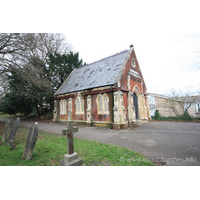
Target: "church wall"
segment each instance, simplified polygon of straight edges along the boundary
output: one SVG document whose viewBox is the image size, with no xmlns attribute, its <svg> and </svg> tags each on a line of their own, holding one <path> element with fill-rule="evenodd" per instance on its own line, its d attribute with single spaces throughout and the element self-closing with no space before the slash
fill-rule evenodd
<svg viewBox="0 0 200 200">
<path fill-rule="evenodd" d="M 127 94 L 129 93 L 125 92 L 123 94 L 123 101 L 124 99 L 123 103 L 124 101 L 124 106 L 126 110 L 125 113 L 126 111 L 125 115 L 126 117 L 125 121 L 129 120 L 128 119 L 128 99 Z"/>
<path fill-rule="evenodd" d="M 87 102 L 87 100 L 85 96 L 83 94 L 82 96 L 84 100 L 84 114 L 76 114 L 76 102 L 75 102 L 78 95 L 79 94 L 75 94 L 74 97 L 73 99 L 72 97 L 72 119 L 75 120 L 81 120 L 85 121 L 86 119 Z"/>
<path fill-rule="evenodd" d="M 139 89 L 141 93 L 142 91 L 142 86 L 141 82 L 136 81 L 130 78 L 130 87 L 131 91 L 136 85 Z"/>
<path fill-rule="evenodd" d="M 143 81 L 143 79 L 136 56 L 134 51 L 132 51 L 120 79 L 120 85 L 118 89 L 115 86 L 113 92 L 120 90 L 118 95 L 116 93 L 117 99 L 119 95 L 120 100 L 115 104 L 120 105 L 118 110 L 113 111 L 114 106 L 113 103 L 113 98 L 111 90 L 110 92 L 110 87 L 106 88 L 102 87 L 103 88 L 97 88 L 93 90 L 86 91 L 82 91 L 82 97 L 84 100 L 84 113 L 82 114 L 77 114 L 76 109 L 76 100 L 78 96 L 80 101 L 80 93 L 73 93 L 67 94 L 72 96 L 70 101 L 72 102 L 72 111 L 69 117 L 67 112 L 69 108 L 68 103 L 68 99 L 66 99 L 67 104 L 66 105 L 66 110 L 67 110 L 65 115 L 60 115 L 60 106 L 58 106 L 58 114 L 60 121 L 73 120 L 78 123 L 84 123 L 89 126 L 99 124 L 112 124 L 114 121 L 113 125 L 121 127 L 122 126 L 127 126 L 128 123 L 135 121 L 135 116 L 132 104 L 133 104 L 133 97 L 132 91 L 135 86 L 137 86 L 142 94 L 147 91 L 144 83 L 140 82 L 137 78 L 129 76 L 127 81 L 127 77 L 130 69 L 135 69 L 139 74 Z M 109 114 L 106 108 L 106 112 L 100 112 L 105 114 L 98 114 L 97 109 L 97 98 L 99 94 L 100 90 L 106 90 L 106 94 L 109 99 Z M 138 100 L 140 107 L 140 119 L 144 119 L 147 118 L 147 108 L 145 108 L 145 104 L 147 104 L 146 99 L 143 95 L 138 93 Z M 132 61 L 133 57 L 135 61 L 135 67 L 132 66 Z M 128 87 L 127 83 L 130 79 L 129 85 Z M 60 100 L 56 100 L 59 101 L 58 105 L 60 105 Z M 94 94 L 94 91 L 99 92 Z M 77 112 L 82 113 L 82 110 Z M 87 108 L 90 104 L 89 109 Z M 114 120 L 113 115 L 115 115 Z"/>
<path fill-rule="evenodd" d="M 133 51 L 132 52 L 126 64 L 126 66 L 123 72 L 121 80 L 121 88 L 126 89 L 128 89 L 127 84 L 127 77 L 130 69 L 134 69 L 132 65 L 131 66 L 131 61 L 134 56 Z"/>
<path fill-rule="evenodd" d="M 139 65 L 138 65 L 136 56 L 134 52 L 135 51 L 132 51 L 128 60 L 126 64 L 126 69 L 125 67 L 124 71 L 122 75 L 121 82 L 121 88 L 124 89 L 128 89 L 127 84 L 127 77 L 130 69 L 133 69 L 137 71 L 140 75 L 142 78 L 142 75 L 139 69 Z M 131 90 L 136 84 L 138 86 L 141 92 L 143 92 L 143 91 L 142 87 L 141 82 L 136 81 L 132 79 L 130 81 L 131 86 Z M 134 57 L 136 66 L 135 69 L 132 65 L 132 60 Z"/>
<path fill-rule="evenodd" d="M 112 96 L 111 91 L 110 93 L 106 93 L 109 99 L 109 114 L 97 114 L 97 100 L 96 102 L 98 94 L 96 94 L 92 95 L 92 120 L 95 121 L 111 122 L 112 122 L 112 117 L 111 106 L 110 106 L 112 102 Z"/>
<path fill-rule="evenodd" d="M 90 124 L 91 123 L 93 122 L 93 125 L 95 125 L 95 123 L 105 122 L 106 123 L 112 123 L 113 121 L 113 113 L 112 96 L 112 92 L 106 92 L 106 94 L 109 100 L 108 109 L 109 109 L 109 113 L 107 114 L 98 114 L 97 111 L 97 98 L 99 94 L 85 95 L 82 94 L 84 93 L 80 93 L 83 98 L 84 100 L 84 114 L 77 114 L 76 111 L 76 100 L 79 94 L 79 93 L 73 93 L 73 98 L 71 98 L 72 104 L 72 111 L 70 115 L 68 112 L 69 107 L 68 103 L 68 99 L 64 99 L 65 102 L 66 100 L 66 114 L 61 114 L 60 111 L 60 104 L 61 100 L 57 100 L 58 102 L 58 109 L 57 113 L 59 117 L 59 121 L 62 122 L 69 120 L 69 118 L 75 122 L 81 123 L 81 121 L 85 124 L 86 122 Z M 87 111 L 87 97 L 90 96 L 91 96 L 91 121 L 88 121 L 87 116 L 88 112 Z M 106 127 L 109 127 L 110 125 L 111 124 L 106 124 Z M 105 93 L 100 93 L 103 94 Z"/>
<path fill-rule="evenodd" d="M 128 89 L 132 91 L 135 86 L 139 87 L 140 93 L 138 97 L 139 113 L 139 119 L 148 119 L 149 116 L 148 111 L 148 107 L 146 99 L 141 93 L 145 93 L 146 92 L 146 88 L 141 71 L 134 51 L 132 51 L 128 60 L 125 68 L 122 75 L 120 85 L 122 89 Z M 132 112 L 129 112 L 129 109 L 131 109 L 130 105 L 128 105 L 128 101 L 132 101 L 130 100 L 128 100 L 127 93 L 128 92 L 124 92 L 124 106 L 126 110 L 126 119 L 130 121 L 128 115 L 131 115 L 130 117 L 132 118 Z M 130 89 L 128 86 L 128 79 L 127 81 L 128 74 L 130 69 L 137 71 L 142 79 L 141 81 L 138 79 L 134 77 L 130 76 Z M 135 61 L 135 67 L 132 66 L 132 61 L 133 57 Z M 135 112 L 135 111 L 136 110 L 132 111 Z M 128 97 L 131 98 L 133 97 Z"/>
</svg>

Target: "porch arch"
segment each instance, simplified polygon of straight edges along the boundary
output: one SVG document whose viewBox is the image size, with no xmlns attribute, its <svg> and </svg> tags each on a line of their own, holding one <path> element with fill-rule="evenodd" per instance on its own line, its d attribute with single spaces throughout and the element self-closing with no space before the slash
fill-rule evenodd
<svg viewBox="0 0 200 200">
<path fill-rule="evenodd" d="M 137 85 L 135 85 L 132 90 L 133 94 L 133 102 L 135 109 L 135 118 L 136 120 L 141 119 L 141 111 L 142 107 L 141 102 L 141 97 L 140 90 Z"/>
</svg>

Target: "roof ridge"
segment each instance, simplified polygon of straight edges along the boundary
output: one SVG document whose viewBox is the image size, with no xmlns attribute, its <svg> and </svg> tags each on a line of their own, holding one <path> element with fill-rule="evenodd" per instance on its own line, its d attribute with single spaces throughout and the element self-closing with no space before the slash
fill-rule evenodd
<svg viewBox="0 0 200 200">
<path fill-rule="evenodd" d="M 79 69 L 85 67 L 98 62 L 112 57 L 117 55 L 121 53 L 123 53 L 127 51 L 130 51 L 128 50 L 123 50 L 123 51 L 116 53 L 112 55 L 98 60 L 88 64 L 80 66 L 80 67 L 76 69 Z"/>
</svg>

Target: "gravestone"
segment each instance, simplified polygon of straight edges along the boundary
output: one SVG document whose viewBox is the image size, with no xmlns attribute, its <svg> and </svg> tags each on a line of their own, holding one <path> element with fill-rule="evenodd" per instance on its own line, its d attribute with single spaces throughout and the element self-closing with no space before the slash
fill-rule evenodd
<svg viewBox="0 0 200 200">
<path fill-rule="evenodd" d="M 1 141 L 4 142 L 6 141 L 7 134 L 9 129 L 10 123 L 10 121 L 7 121 L 5 125 L 5 129 L 4 127 L 2 138 L 1 136 Z"/>
<path fill-rule="evenodd" d="M 6 143 L 9 147 L 10 145 L 10 140 L 14 141 L 15 135 L 19 126 L 20 120 L 21 119 L 17 118 L 14 125 L 13 126 L 8 139 Z"/>
<path fill-rule="evenodd" d="M 23 154 L 23 158 L 26 159 L 30 159 L 32 158 L 32 154 L 35 144 L 37 140 L 38 132 L 38 124 L 36 121 L 32 126 L 29 132 L 28 138 L 26 144 L 25 149 Z"/>
<path fill-rule="evenodd" d="M 63 159 L 60 163 L 61 166 L 78 166 L 82 165 L 82 159 L 80 158 L 78 158 L 78 154 L 74 152 L 74 143 L 73 134 L 76 132 L 78 132 L 78 127 L 73 127 L 73 121 L 67 121 L 67 129 L 62 130 L 62 134 L 65 135 L 67 135 L 67 142 L 68 154 L 65 154 L 64 157 L 64 161 Z"/>
</svg>

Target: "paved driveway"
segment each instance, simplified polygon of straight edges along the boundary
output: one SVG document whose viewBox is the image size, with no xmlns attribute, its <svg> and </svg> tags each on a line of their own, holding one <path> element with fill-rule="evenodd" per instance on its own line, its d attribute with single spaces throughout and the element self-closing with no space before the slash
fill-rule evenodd
<svg viewBox="0 0 200 200">
<path fill-rule="evenodd" d="M 200 166 L 200 123 L 168 122 L 148 122 L 139 127 L 134 129 L 120 130 L 115 130 L 103 128 L 85 127 L 79 127 L 79 132 L 75 133 L 75 137 L 88 139 L 119 146 L 127 148 L 140 153 L 146 157 L 151 160 L 158 160 L 165 163 L 170 166 Z M 63 124 L 53 123 L 45 123 L 39 122 L 39 129 L 50 132 L 61 134 L 61 130 L 67 126 Z M 34 122 L 21 121 L 19 125 L 24 125 L 30 127 Z M 0 118 L 0 121 L 6 121 L 7 119 Z"/>
</svg>

